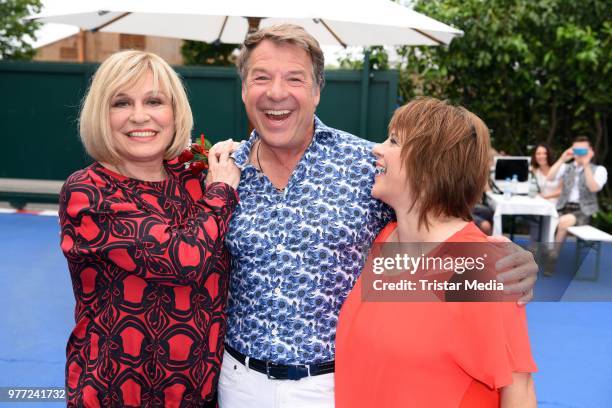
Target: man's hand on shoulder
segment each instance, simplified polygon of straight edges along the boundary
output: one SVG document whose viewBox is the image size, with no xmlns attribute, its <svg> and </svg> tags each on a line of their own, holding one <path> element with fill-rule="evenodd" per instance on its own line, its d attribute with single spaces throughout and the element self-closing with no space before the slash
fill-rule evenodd
<svg viewBox="0 0 612 408">
<path fill-rule="evenodd" d="M 518 294 L 522 296 L 518 299 L 518 305 L 524 305 L 533 299 L 533 291 L 539 270 L 532 253 L 522 248 L 504 236 L 492 236 L 487 238 L 490 243 L 508 243 L 509 254 L 496 263 L 496 269 L 498 273 L 497 280 L 501 282 L 513 282 L 508 284 L 504 284 L 504 290 L 510 294 Z"/>
</svg>

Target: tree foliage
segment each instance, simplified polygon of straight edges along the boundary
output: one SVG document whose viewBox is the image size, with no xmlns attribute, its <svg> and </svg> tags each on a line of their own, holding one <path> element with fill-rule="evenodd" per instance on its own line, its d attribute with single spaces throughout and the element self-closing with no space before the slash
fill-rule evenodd
<svg viewBox="0 0 612 408">
<path fill-rule="evenodd" d="M 584 134 L 592 139 L 600 160 L 606 157 L 609 150 L 608 127 L 612 102 L 611 82 L 612 52 L 612 22 L 609 18 L 609 0 L 585 0 L 578 2 L 559 0 L 416 0 L 415 10 L 463 30 L 464 36 L 456 39 L 447 47 L 403 47 L 398 50 L 405 58 L 402 67 L 401 93 L 406 99 L 421 94 L 446 98 L 468 107 L 480 115 L 492 130 L 495 147 L 514 153 L 526 154 L 527 146 L 545 140 L 560 149 L 567 147 L 575 135 Z"/>
<path fill-rule="evenodd" d="M 230 66 L 234 64 L 235 59 L 233 53 L 238 49 L 239 45 L 235 44 L 227 44 L 215 42 L 210 43 L 195 41 L 184 41 L 181 51 L 185 65 L 202 65 L 225 66 Z"/>
<path fill-rule="evenodd" d="M 0 59 L 8 59 L 19 60 L 30 59 L 34 56 L 35 52 L 30 43 L 35 37 L 35 33 L 41 24 L 35 21 L 24 20 L 24 17 L 39 12 L 41 8 L 41 0 L 0 0 Z"/>
<path fill-rule="evenodd" d="M 370 69 L 375 70 L 387 70 L 390 66 L 388 54 L 384 46 L 373 46 L 364 48 L 364 56 L 367 52 L 370 66 Z M 363 66 L 363 59 L 354 59 L 350 53 L 346 53 L 338 59 L 340 69 L 344 69 L 361 70 Z"/>
</svg>

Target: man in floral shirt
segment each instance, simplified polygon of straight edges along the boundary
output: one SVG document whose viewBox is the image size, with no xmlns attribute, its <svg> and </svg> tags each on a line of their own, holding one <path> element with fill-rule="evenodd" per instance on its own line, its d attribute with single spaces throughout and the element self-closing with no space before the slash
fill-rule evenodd
<svg viewBox="0 0 612 408">
<path fill-rule="evenodd" d="M 375 172 L 372 143 L 345 132 L 327 127 L 314 115 L 323 85 L 323 54 L 316 40 L 299 26 L 282 25 L 263 29 L 247 37 L 240 53 L 238 67 L 242 80 L 242 96 L 249 118 L 255 129 L 246 143 L 233 155 L 242 172 L 238 190 L 240 202 L 234 214 L 226 241 L 233 258 L 228 308 L 228 326 L 224 359 L 219 382 L 219 402 L 221 407 L 333 407 L 334 339 L 339 310 L 363 267 L 365 256 L 379 231 L 393 217 L 391 211 L 370 195 Z M 530 256 L 514 257 L 522 265 L 509 272 L 522 279 L 516 291 L 531 292 L 537 267 Z"/>
</svg>

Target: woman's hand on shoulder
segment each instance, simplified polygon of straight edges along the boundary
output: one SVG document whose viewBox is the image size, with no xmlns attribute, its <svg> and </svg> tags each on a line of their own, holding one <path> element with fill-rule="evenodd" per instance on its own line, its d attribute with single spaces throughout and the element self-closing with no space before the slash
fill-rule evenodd
<svg viewBox="0 0 612 408">
<path fill-rule="evenodd" d="M 219 182 L 223 182 L 235 188 L 237 188 L 241 173 L 234 161 L 230 156 L 241 144 L 230 139 L 228 140 L 216 143 L 210 150 L 208 159 L 209 165 L 209 170 L 206 179 L 206 183 Z"/>
</svg>

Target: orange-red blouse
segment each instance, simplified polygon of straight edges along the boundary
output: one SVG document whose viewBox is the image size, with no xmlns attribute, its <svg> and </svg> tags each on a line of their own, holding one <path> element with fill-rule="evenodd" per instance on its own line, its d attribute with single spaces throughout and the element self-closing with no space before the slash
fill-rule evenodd
<svg viewBox="0 0 612 408">
<path fill-rule="evenodd" d="M 512 302 L 438 302 L 362 302 L 362 281 L 360 277 L 340 311 L 336 340 L 336 408 L 383 407 L 439 407 L 482 408 L 499 406 L 499 389 L 512 383 L 512 372 L 533 372 L 537 370 L 531 354 L 527 328 L 525 310 Z M 487 242 L 486 237 L 472 222 L 449 238 L 446 242 Z M 376 242 L 384 242 L 398 225 L 391 223 L 377 237 Z"/>
</svg>

